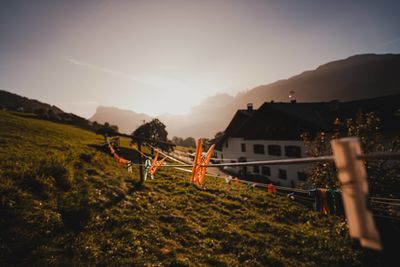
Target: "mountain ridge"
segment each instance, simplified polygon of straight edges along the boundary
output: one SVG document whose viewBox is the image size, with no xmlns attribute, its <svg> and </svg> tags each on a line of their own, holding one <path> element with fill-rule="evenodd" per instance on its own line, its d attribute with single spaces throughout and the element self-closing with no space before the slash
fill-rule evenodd
<svg viewBox="0 0 400 267">
<path fill-rule="evenodd" d="M 14 110 L 23 110 L 26 112 L 34 112 L 40 109 L 50 110 L 56 114 L 64 113 L 64 111 L 56 106 L 45 103 L 35 99 L 31 99 L 23 96 L 0 89 L 0 108 Z"/>
<path fill-rule="evenodd" d="M 220 95 L 208 98 L 199 105 L 193 108 L 188 115 L 158 116 L 159 119 L 165 123 L 171 136 L 189 137 L 213 137 L 215 133 L 224 129 L 237 110 L 246 108 L 247 103 L 253 103 L 254 108 L 261 106 L 264 102 L 275 101 L 288 101 L 289 91 L 295 91 L 293 99 L 302 102 L 316 102 L 336 100 L 341 101 L 349 101 L 359 99 L 376 97 L 400 93 L 400 54 L 358 54 L 347 58 L 333 61 L 323 64 L 312 70 L 308 70 L 288 78 L 279 80 L 266 85 L 260 85 L 240 93 L 229 101 L 213 106 L 207 105 L 207 102 L 219 102 L 214 100 Z M 118 114 L 109 114 L 110 122 L 116 124 L 122 129 L 125 122 L 119 121 L 120 126 L 117 122 Z M 97 116 L 100 122 L 106 122 Z"/>
</svg>

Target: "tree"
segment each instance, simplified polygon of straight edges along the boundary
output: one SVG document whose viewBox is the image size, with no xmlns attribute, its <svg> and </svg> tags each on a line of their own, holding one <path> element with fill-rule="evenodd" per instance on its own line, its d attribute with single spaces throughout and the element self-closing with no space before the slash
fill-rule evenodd
<svg viewBox="0 0 400 267">
<path fill-rule="evenodd" d="M 101 126 L 97 121 L 95 121 L 91 123 L 91 127 L 92 131 L 97 132 L 98 130 Z"/>
<path fill-rule="evenodd" d="M 214 137 L 214 139 L 217 139 L 222 137 L 223 135 L 224 137 L 224 132 L 222 131 L 220 131 L 216 133 Z"/>
<path fill-rule="evenodd" d="M 203 151 L 204 149 L 205 151 L 209 149 L 211 145 L 210 139 L 208 138 L 202 138 L 203 147 Z"/>
<path fill-rule="evenodd" d="M 134 140 L 142 143 L 146 143 L 159 148 L 165 151 L 172 151 L 174 145 L 167 140 L 168 133 L 166 130 L 166 126 L 158 119 L 153 119 L 153 120 L 138 127 L 132 134 Z"/>
<path fill-rule="evenodd" d="M 196 147 L 196 140 L 192 137 L 187 137 L 187 138 L 183 140 L 182 145 L 182 146 L 189 147 Z"/>
<path fill-rule="evenodd" d="M 114 125 L 111 125 L 107 122 L 106 121 L 104 125 L 97 125 L 96 135 L 97 134 L 106 135 L 113 136 L 111 135 L 116 135 L 118 132 L 118 127 Z"/>
<path fill-rule="evenodd" d="M 172 141 L 175 145 L 187 147 L 195 147 L 196 145 L 196 140 L 192 137 L 188 137 L 185 139 L 178 137 L 174 136 L 172 139 Z"/>
<path fill-rule="evenodd" d="M 184 141 L 182 138 L 175 136 L 172 138 L 172 142 L 176 145 L 181 146 L 183 145 L 183 141 Z"/>
<path fill-rule="evenodd" d="M 334 123 L 334 132 L 329 136 L 321 131 L 313 141 L 308 133 L 303 134 L 302 136 L 308 151 L 309 156 L 319 156 L 332 154 L 331 148 L 328 141 L 332 139 L 354 136 L 359 138 L 363 153 L 380 152 L 394 152 L 400 150 L 400 138 L 397 136 L 390 138 L 382 135 L 379 129 L 379 118 L 373 113 L 359 113 L 355 119 L 349 119 L 344 122 L 337 118 Z M 400 179 L 400 165 L 398 161 L 391 159 L 375 159 L 365 161 L 367 171 L 370 194 L 380 196 L 399 197 Z M 334 189 L 339 187 L 337 179 L 337 171 L 333 163 L 316 163 L 308 175 L 308 182 L 317 187 L 328 187 Z"/>
</svg>

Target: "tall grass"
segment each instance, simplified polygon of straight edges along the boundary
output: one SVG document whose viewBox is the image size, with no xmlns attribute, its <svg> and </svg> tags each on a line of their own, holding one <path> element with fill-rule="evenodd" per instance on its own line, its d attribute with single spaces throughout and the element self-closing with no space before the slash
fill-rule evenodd
<svg viewBox="0 0 400 267">
<path fill-rule="evenodd" d="M 333 266 L 359 264 L 360 253 L 352 249 L 342 222 L 339 218 L 322 216 L 288 200 L 259 190 L 250 190 L 242 186 L 238 186 L 229 191 L 225 183 L 219 180 L 207 180 L 205 189 L 200 189 L 188 183 L 188 174 L 169 169 L 161 169 L 156 174 L 156 179 L 148 181 L 141 189 L 134 187 L 139 175 L 137 169 L 130 175 L 105 151 L 100 150 L 95 146 L 103 142 L 102 138 L 91 133 L 73 127 L 0 112 L 0 266 L 15 265 L 57 265 L 144 266 L 148 265 L 169 266 L 211 265 L 216 266 L 259 266 L 263 265 L 280 266 Z M 124 142 L 124 153 L 135 153 Z"/>
</svg>

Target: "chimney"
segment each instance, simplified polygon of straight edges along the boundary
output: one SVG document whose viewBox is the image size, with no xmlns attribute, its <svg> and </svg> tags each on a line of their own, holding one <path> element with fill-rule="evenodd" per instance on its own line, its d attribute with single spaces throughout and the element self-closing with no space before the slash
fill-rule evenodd
<svg viewBox="0 0 400 267">
<path fill-rule="evenodd" d="M 253 104 L 252 103 L 248 103 L 247 106 L 247 111 L 253 111 Z"/>
</svg>

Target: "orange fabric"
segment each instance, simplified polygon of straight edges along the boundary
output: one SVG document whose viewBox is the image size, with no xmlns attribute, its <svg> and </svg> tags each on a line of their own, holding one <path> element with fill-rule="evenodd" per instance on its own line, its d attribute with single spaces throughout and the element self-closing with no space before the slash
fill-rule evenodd
<svg viewBox="0 0 400 267">
<path fill-rule="evenodd" d="M 269 183 L 267 189 L 268 187 L 268 192 L 271 193 L 276 193 L 277 191 L 275 186 L 271 183 Z"/>
<path fill-rule="evenodd" d="M 200 187 L 204 182 L 204 178 L 206 171 L 207 165 L 208 165 L 212 155 L 215 145 L 212 145 L 209 150 L 208 150 L 204 159 L 202 159 L 202 139 L 198 139 L 197 145 L 196 148 L 194 161 L 194 165 L 192 169 L 192 174 L 190 180 L 191 183 L 197 183 Z"/>
<path fill-rule="evenodd" d="M 202 167 L 201 165 L 198 176 L 198 184 L 201 185 L 204 183 L 204 179 L 207 167 L 211 158 L 212 154 L 214 150 L 215 144 L 213 144 L 208 151 L 205 158 L 201 163 Z"/>
<path fill-rule="evenodd" d="M 194 161 L 194 165 L 192 169 L 192 176 L 191 174 L 190 182 L 195 182 L 196 176 L 198 172 L 199 166 L 201 162 L 202 148 L 202 140 L 200 139 L 199 138 L 197 144 L 196 148 Z"/>
<path fill-rule="evenodd" d="M 128 163 L 128 160 L 127 160 L 123 158 L 119 158 L 118 160 L 119 164 L 124 165 Z"/>
<path fill-rule="evenodd" d="M 158 151 L 156 151 L 155 156 L 153 160 L 151 165 L 147 171 L 151 176 L 153 176 L 157 170 L 164 162 L 167 158 L 168 157 L 164 157 L 162 160 L 158 161 L 157 162 L 158 156 Z"/>
<path fill-rule="evenodd" d="M 158 168 L 163 164 L 167 157 L 164 157 L 163 159 L 155 163 L 154 167 L 149 171 L 151 175 L 154 175 Z"/>
<path fill-rule="evenodd" d="M 110 142 L 107 140 L 108 146 L 112 154 L 115 152 Z"/>
<path fill-rule="evenodd" d="M 151 173 L 152 170 L 155 166 L 157 162 L 158 156 L 158 151 L 155 152 L 154 160 L 153 158 L 152 163 L 148 170 L 148 173 Z"/>
<path fill-rule="evenodd" d="M 329 214 L 329 208 L 327 202 L 327 189 L 319 189 L 320 199 L 320 203 L 321 213 L 326 215 Z"/>
<path fill-rule="evenodd" d="M 113 158 L 117 159 L 119 164 L 124 165 L 128 163 L 128 160 L 125 159 L 119 156 L 118 156 L 110 143 L 109 142 L 109 146 L 108 144 L 111 154 L 115 157 Z"/>
</svg>

